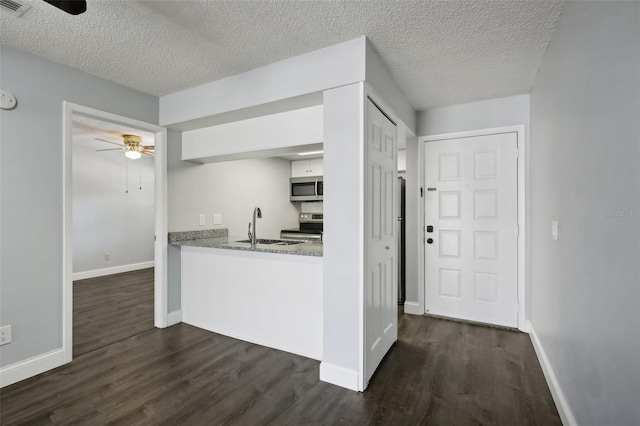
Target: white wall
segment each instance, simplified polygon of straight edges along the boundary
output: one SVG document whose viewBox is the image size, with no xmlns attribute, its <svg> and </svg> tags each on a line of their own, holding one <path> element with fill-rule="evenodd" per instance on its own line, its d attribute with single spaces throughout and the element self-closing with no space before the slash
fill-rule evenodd
<svg viewBox="0 0 640 426">
<path fill-rule="evenodd" d="M 424 302 L 423 297 L 424 291 L 424 245 L 423 241 L 424 209 L 423 200 L 420 196 L 420 189 L 423 185 L 422 153 L 423 151 L 417 137 L 408 137 L 406 143 L 405 204 L 405 256 L 405 312 L 420 315 L 424 314 Z"/>
<path fill-rule="evenodd" d="M 407 154 L 407 150 L 405 149 L 401 149 L 403 150 L 398 150 L 398 162 L 397 160 L 398 166 L 398 171 L 401 172 L 406 172 Z"/>
<path fill-rule="evenodd" d="M 516 96 L 486 100 L 463 104 L 428 109 L 417 113 L 417 136 L 423 136 L 436 135 L 441 134 L 522 124 L 528 129 L 529 125 L 529 94 L 524 94 Z"/>
<path fill-rule="evenodd" d="M 247 238 L 247 224 L 252 220 L 253 208 L 259 205 L 263 215 L 263 219 L 257 219 L 256 227 L 258 238 L 278 238 L 282 229 L 298 227 L 299 205 L 289 202 L 290 161 L 276 158 L 251 159 L 207 164 L 196 164 L 174 159 L 170 159 L 168 193 L 169 201 L 169 230 L 173 232 L 216 228 L 220 227 L 229 229 L 229 235 Z M 213 213 L 222 215 L 222 225 L 213 225 L 212 218 Z M 206 214 L 206 226 L 199 226 L 199 214 Z"/>
<path fill-rule="evenodd" d="M 548 362 L 546 366 L 555 373 L 557 388 L 564 396 L 566 405 L 559 407 L 560 413 L 581 425 L 638 425 L 640 419 L 640 237 L 640 2 L 567 2 L 537 77 L 531 96 L 531 184 L 532 230 L 531 323 Z M 559 240 L 553 242 L 550 231 L 552 220 L 559 220 Z"/>
<path fill-rule="evenodd" d="M 154 261 L 154 167 L 153 158 L 145 156 L 137 160 L 129 160 L 120 152 L 95 152 L 94 148 L 85 147 L 74 144 L 73 152 L 73 273 L 78 273 Z M 104 260 L 104 253 L 110 253 L 111 261 Z M 126 192 L 127 184 L 127 164 L 128 168 L 128 193 Z"/>
<path fill-rule="evenodd" d="M 530 115 L 530 95 L 521 95 L 429 109 L 417 113 L 418 136 L 426 136 L 524 124 L 525 128 L 525 138 L 529 141 Z M 407 143 L 407 281 L 406 296 L 410 313 L 424 313 L 423 278 L 424 261 L 423 254 L 423 235 L 424 199 L 420 197 L 420 188 L 424 186 L 423 179 L 423 149 L 416 140 Z M 530 202 L 528 198 L 525 204 L 526 238 L 530 240 L 529 221 Z M 529 144 L 527 143 L 525 179 L 526 193 L 530 192 L 528 188 L 529 176 Z M 530 289 L 528 278 L 525 283 L 527 305 L 530 306 L 529 293 Z M 526 248 L 525 257 L 529 266 L 529 248 Z M 524 276 L 529 277 L 528 266 Z"/>
<path fill-rule="evenodd" d="M 0 72 L 2 88 L 14 94 L 18 101 L 17 108 L 10 111 L 0 110 L 0 198 L 0 252 L 0 323 L 13 325 L 13 342 L 0 347 L 0 365 L 5 366 L 62 348 L 63 180 L 63 100 L 151 123 L 157 123 L 158 99 L 107 81 L 2 45 L 0 49 Z"/>
<path fill-rule="evenodd" d="M 355 389 L 359 388 L 362 354 L 362 332 L 363 268 L 364 160 L 363 152 L 364 112 L 364 83 L 360 83 L 325 91 L 324 96 L 324 174 L 324 212 L 323 337 L 323 354 L 320 372 L 320 379 Z"/>
</svg>

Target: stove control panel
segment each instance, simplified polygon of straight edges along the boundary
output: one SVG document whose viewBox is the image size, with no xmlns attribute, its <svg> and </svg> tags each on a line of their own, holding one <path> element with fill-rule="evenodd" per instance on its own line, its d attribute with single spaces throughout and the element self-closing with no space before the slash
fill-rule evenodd
<svg viewBox="0 0 640 426">
<path fill-rule="evenodd" d="M 299 222 L 302 223 L 322 223 L 323 221 L 323 214 L 321 213 L 301 213 L 299 217 Z"/>
</svg>

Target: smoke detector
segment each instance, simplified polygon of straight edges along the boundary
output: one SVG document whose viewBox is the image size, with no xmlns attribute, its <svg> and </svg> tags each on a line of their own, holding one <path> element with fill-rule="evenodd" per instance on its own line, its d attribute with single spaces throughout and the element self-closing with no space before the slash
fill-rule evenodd
<svg viewBox="0 0 640 426">
<path fill-rule="evenodd" d="M 21 1 L 17 0 L 0 0 L 0 9 L 8 11 L 17 17 L 20 17 L 29 10 L 31 9 L 31 6 Z"/>
</svg>

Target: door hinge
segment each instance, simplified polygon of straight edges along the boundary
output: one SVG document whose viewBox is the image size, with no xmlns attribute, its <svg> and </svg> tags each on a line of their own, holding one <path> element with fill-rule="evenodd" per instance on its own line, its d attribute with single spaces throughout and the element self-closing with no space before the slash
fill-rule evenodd
<svg viewBox="0 0 640 426">
<path fill-rule="evenodd" d="M 519 224 L 517 225 L 516 226 L 516 235 L 519 236 L 520 232 Z"/>
</svg>

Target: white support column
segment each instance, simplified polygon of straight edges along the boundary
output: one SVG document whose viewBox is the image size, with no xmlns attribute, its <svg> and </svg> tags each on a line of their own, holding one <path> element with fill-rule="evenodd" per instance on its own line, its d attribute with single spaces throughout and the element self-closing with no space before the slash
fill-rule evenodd
<svg viewBox="0 0 640 426">
<path fill-rule="evenodd" d="M 363 149 L 364 127 L 364 82 L 324 91 L 324 173 L 325 177 L 324 218 L 323 323 L 323 354 L 319 379 L 354 390 L 362 390 L 363 356 L 363 262 L 364 160 Z"/>
</svg>

